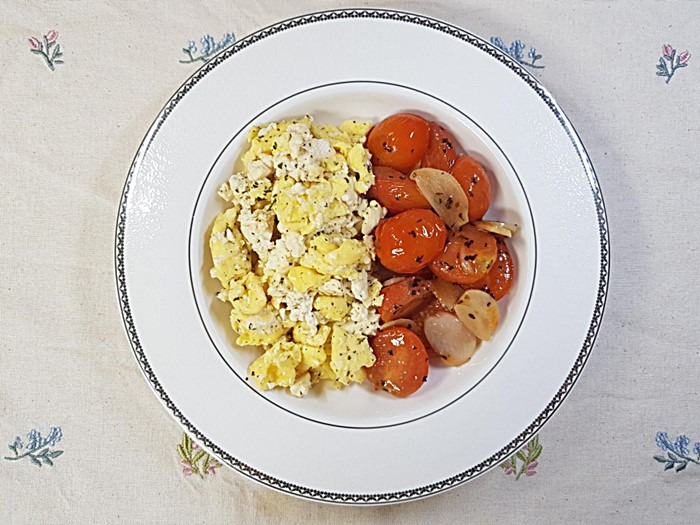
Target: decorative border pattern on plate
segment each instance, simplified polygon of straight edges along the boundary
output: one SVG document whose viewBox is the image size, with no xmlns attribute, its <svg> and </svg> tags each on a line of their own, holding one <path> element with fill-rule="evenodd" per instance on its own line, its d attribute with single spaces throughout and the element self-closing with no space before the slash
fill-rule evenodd
<svg viewBox="0 0 700 525">
<path fill-rule="evenodd" d="M 445 491 L 475 478 L 508 458 L 525 444 L 553 414 L 571 390 L 579 376 L 591 352 L 604 312 L 608 289 L 610 262 L 609 234 L 605 206 L 597 178 L 585 148 L 565 114 L 545 88 L 517 62 L 487 42 L 463 29 L 429 17 L 400 11 L 373 9 L 345 9 L 318 12 L 286 20 L 259 30 L 222 51 L 191 76 L 165 105 L 147 133 L 136 154 L 126 179 L 118 212 L 115 240 L 115 269 L 118 293 L 124 324 L 134 354 L 151 386 L 174 417 L 203 445 L 237 471 L 249 478 L 279 491 L 304 498 L 333 503 L 364 504 L 379 504 L 415 500 Z M 364 494 L 334 493 L 296 485 L 270 476 L 236 459 L 207 438 L 178 409 L 161 386 L 145 355 L 136 331 L 127 293 L 124 257 L 124 243 L 126 224 L 126 209 L 131 179 L 139 163 L 164 121 L 188 91 L 217 66 L 234 54 L 263 39 L 283 31 L 308 24 L 332 20 L 355 19 L 380 19 L 419 25 L 453 36 L 481 50 L 504 64 L 533 89 L 551 110 L 566 132 L 588 176 L 598 217 L 600 240 L 601 271 L 595 306 L 587 334 L 575 363 L 561 388 L 535 420 L 506 446 L 479 464 L 452 477 L 424 486 L 399 492 Z"/>
</svg>

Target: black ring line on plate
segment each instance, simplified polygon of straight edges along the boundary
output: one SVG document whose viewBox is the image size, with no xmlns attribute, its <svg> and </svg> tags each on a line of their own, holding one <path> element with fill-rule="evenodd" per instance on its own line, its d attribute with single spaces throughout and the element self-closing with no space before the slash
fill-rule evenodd
<svg viewBox="0 0 700 525">
<path fill-rule="evenodd" d="M 557 103 L 537 79 L 510 57 L 486 41 L 456 26 L 430 17 L 394 10 L 366 9 L 340 9 L 314 13 L 282 21 L 258 30 L 220 52 L 182 84 L 157 115 L 136 152 L 123 188 L 115 226 L 115 282 L 125 329 L 132 350 L 144 376 L 173 417 L 207 449 L 243 476 L 280 492 L 315 501 L 352 504 L 363 506 L 416 500 L 444 492 L 481 476 L 517 451 L 546 424 L 571 391 L 591 353 L 606 306 L 610 267 L 609 232 L 605 204 L 597 177 L 586 150 L 573 126 Z M 126 283 L 124 248 L 128 194 L 131 181 L 155 135 L 169 114 L 191 88 L 218 65 L 242 49 L 279 32 L 311 23 L 353 18 L 380 19 L 422 26 L 449 35 L 477 48 L 503 64 L 528 85 L 550 109 L 568 136 L 589 182 L 598 219 L 600 239 L 600 276 L 597 296 L 588 330 L 577 358 L 561 387 L 532 423 L 506 445 L 480 463 L 446 479 L 415 488 L 383 493 L 342 493 L 325 491 L 293 484 L 266 474 L 237 459 L 214 443 L 197 429 L 174 404 L 156 377 L 142 348 L 131 311 Z"/>
<path fill-rule="evenodd" d="M 213 347 L 232 373 L 250 389 L 258 395 L 281 410 L 311 422 L 332 427 L 357 430 L 381 429 L 394 427 L 415 422 L 435 414 L 461 399 L 473 390 L 486 379 L 505 356 L 515 340 L 527 314 L 534 290 L 537 265 L 537 239 L 533 214 L 527 194 L 522 182 L 510 160 L 497 143 L 485 129 L 455 106 L 435 96 L 415 88 L 391 82 L 371 80 L 350 80 L 333 82 L 312 87 L 302 90 L 278 100 L 261 111 L 242 126 L 225 145 L 215 160 L 203 181 L 194 206 L 188 237 L 188 268 L 192 293 L 197 311 L 203 327 Z M 262 115 L 276 106 L 300 95 L 323 88 L 350 84 L 375 84 L 396 87 L 416 92 L 440 102 L 457 112 L 468 120 L 490 139 L 504 157 L 515 174 L 526 200 L 528 212 L 533 226 L 534 248 L 534 255 L 533 278 L 524 312 L 513 336 L 502 355 L 479 381 L 450 401 L 431 412 L 404 421 L 384 425 L 362 426 L 343 425 L 319 420 L 300 414 L 286 407 L 282 406 L 253 386 L 234 369 L 223 355 L 223 351 L 219 348 L 206 325 L 199 303 L 195 289 L 195 281 L 191 257 L 192 238 L 195 214 L 207 182 L 220 158 L 234 140 Z"/>
</svg>

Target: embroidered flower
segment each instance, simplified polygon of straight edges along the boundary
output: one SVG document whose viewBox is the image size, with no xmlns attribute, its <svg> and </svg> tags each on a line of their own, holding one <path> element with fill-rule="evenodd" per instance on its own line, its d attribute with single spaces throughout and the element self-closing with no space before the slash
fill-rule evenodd
<svg viewBox="0 0 700 525">
<path fill-rule="evenodd" d="M 680 472 L 685 469 L 691 464 L 700 465 L 700 442 L 696 442 L 693 447 L 693 453 L 697 457 L 692 457 L 689 448 L 691 440 L 687 435 L 681 434 L 672 443 L 666 432 L 657 432 L 656 437 L 656 443 L 659 448 L 667 454 L 665 455 L 655 455 L 654 458 L 657 462 L 664 464 L 664 470 L 675 469 L 676 472 Z"/>
<path fill-rule="evenodd" d="M 183 433 L 182 441 L 177 447 L 177 451 L 180 457 L 183 474 L 187 476 L 195 474 L 202 478 L 208 475 L 214 475 L 217 469 L 221 467 L 221 463 L 212 457 L 188 436 L 187 434 Z"/>
<path fill-rule="evenodd" d="M 490 42 L 496 47 L 524 66 L 541 69 L 545 66 L 536 65 L 535 62 L 543 57 L 537 53 L 535 47 L 530 47 L 528 54 L 529 61 L 525 61 L 524 52 L 526 45 L 521 40 L 517 39 L 512 42 L 510 46 L 506 46 L 503 40 L 499 37 L 491 37 Z"/>
<path fill-rule="evenodd" d="M 18 435 L 12 444 L 7 447 L 14 453 L 14 456 L 7 456 L 3 459 L 13 461 L 28 458 L 33 464 L 39 467 L 43 465 L 54 466 L 53 460 L 62 455 L 64 451 L 51 449 L 62 439 L 62 432 L 60 427 L 51 427 L 46 438 L 43 438 L 40 432 L 33 428 L 27 435 L 27 441 L 26 445 Z M 24 453 L 19 452 L 23 449 L 25 449 Z"/>
<path fill-rule="evenodd" d="M 56 30 L 52 30 L 43 36 L 43 43 L 34 37 L 29 37 L 30 52 L 37 54 L 42 56 L 50 70 L 55 70 L 55 64 L 63 64 L 61 48 L 60 44 L 56 44 L 59 34 Z"/>
<path fill-rule="evenodd" d="M 219 51 L 235 43 L 235 37 L 233 33 L 224 33 L 219 43 L 210 34 L 205 34 L 200 40 L 200 47 L 198 51 L 197 44 L 193 41 L 189 41 L 188 46 L 181 49 L 187 56 L 187 60 L 180 60 L 181 63 L 190 63 L 198 61 L 206 62 L 215 54 Z"/>
<path fill-rule="evenodd" d="M 514 474 L 517 481 L 523 474 L 529 477 L 536 475 L 536 470 L 539 464 L 538 459 L 542 452 L 542 447 L 539 443 L 539 439 L 536 435 L 532 440 L 525 445 L 522 449 L 514 454 L 511 458 L 500 465 L 505 475 L 509 476 Z"/>
<path fill-rule="evenodd" d="M 669 44 L 662 44 L 662 54 L 656 67 L 657 71 L 655 75 L 666 78 L 666 84 L 668 84 L 678 68 L 686 67 L 691 55 L 687 50 L 676 56 L 676 49 Z"/>
</svg>

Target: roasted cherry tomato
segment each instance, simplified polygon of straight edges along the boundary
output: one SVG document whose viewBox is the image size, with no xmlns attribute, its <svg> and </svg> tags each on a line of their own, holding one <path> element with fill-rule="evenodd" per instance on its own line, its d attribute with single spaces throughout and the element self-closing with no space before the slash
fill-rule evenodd
<svg viewBox="0 0 700 525">
<path fill-rule="evenodd" d="M 457 158 L 457 144 L 452 134 L 442 126 L 434 122 L 430 122 L 430 136 L 428 148 L 421 161 L 421 167 L 425 167 L 443 170 L 449 172 L 452 168 Z"/>
<path fill-rule="evenodd" d="M 397 273 L 414 273 L 427 265 L 442 252 L 447 238 L 447 229 L 442 219 L 431 210 L 416 209 L 402 212 L 390 218 L 380 221 L 375 231 L 375 249 L 381 263 L 388 269 Z"/>
<path fill-rule="evenodd" d="M 497 243 L 498 255 L 495 263 L 486 276 L 474 283 L 467 286 L 471 289 L 481 289 L 492 295 L 494 299 L 499 300 L 509 292 L 513 282 L 515 274 L 515 267 L 511 256 L 504 240 L 497 237 Z"/>
<path fill-rule="evenodd" d="M 393 115 L 383 120 L 370 131 L 367 142 L 367 146 L 372 156 L 373 164 L 391 167 L 406 174 L 418 164 L 428 148 L 430 129 L 428 121 L 416 115 L 406 113 Z"/>
<path fill-rule="evenodd" d="M 370 341 L 376 360 L 373 366 L 367 369 L 367 377 L 376 389 L 382 389 L 397 397 L 405 397 L 417 391 L 427 379 L 429 366 L 427 352 L 419 337 L 408 328 L 395 326 L 379 331 Z"/>
<path fill-rule="evenodd" d="M 368 196 L 376 200 L 392 214 L 416 208 L 427 209 L 432 207 L 419 190 L 417 184 L 406 175 L 392 168 L 381 166 L 374 166 L 373 170 L 375 177 L 374 185 L 369 190 Z"/>
<path fill-rule="evenodd" d="M 383 298 L 382 304 L 379 308 L 379 313 L 382 321 L 386 322 L 395 319 L 408 317 L 418 309 L 429 299 L 433 297 L 430 281 L 416 277 L 407 277 L 399 281 L 384 287 L 381 291 Z"/>
<path fill-rule="evenodd" d="M 465 285 L 473 283 L 484 277 L 495 263 L 498 253 L 496 238 L 490 233 L 478 230 L 470 224 L 466 224 L 453 231 L 443 251 L 430 265 L 431 270 L 439 277 L 447 281 Z"/>
<path fill-rule="evenodd" d="M 469 206 L 469 221 L 474 221 L 482 218 L 485 214 L 490 204 L 491 196 L 491 188 L 488 176 L 483 166 L 473 158 L 466 155 L 460 155 L 456 160 L 452 168 L 451 173 L 460 184 L 467 195 Z"/>
</svg>

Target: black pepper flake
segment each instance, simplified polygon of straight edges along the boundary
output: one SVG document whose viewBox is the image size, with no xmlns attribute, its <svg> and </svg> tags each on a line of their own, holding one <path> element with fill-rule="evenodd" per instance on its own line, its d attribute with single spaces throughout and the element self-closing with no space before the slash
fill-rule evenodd
<svg viewBox="0 0 700 525">
<path fill-rule="evenodd" d="M 477 255 L 475 254 L 471 255 L 468 255 L 464 256 L 464 260 L 467 261 L 475 261 L 477 257 Z"/>
<path fill-rule="evenodd" d="M 472 189 L 468 190 L 468 195 L 473 198 L 474 196 L 474 194 L 472 190 L 470 190 Z"/>
<path fill-rule="evenodd" d="M 489 307 L 491 306 L 491 302 L 489 301 L 486 306 Z"/>
<path fill-rule="evenodd" d="M 478 177 L 475 175 L 473 175 L 471 179 L 471 183 L 474 184 L 478 183 Z"/>
<path fill-rule="evenodd" d="M 451 209 L 453 205 L 454 201 L 452 197 L 453 196 L 449 196 L 446 202 L 446 205 L 447 209 Z"/>
<path fill-rule="evenodd" d="M 465 246 L 469 248 L 473 243 L 474 241 L 471 239 L 470 239 L 464 242 L 464 244 Z"/>
<path fill-rule="evenodd" d="M 422 380 L 422 382 L 427 382 L 427 376 L 424 376 Z"/>
<path fill-rule="evenodd" d="M 417 257 L 416 256 L 415 261 L 418 263 L 422 262 L 423 258 L 423 255 L 422 255 Z"/>
<path fill-rule="evenodd" d="M 387 142 L 383 142 L 382 146 L 384 150 L 391 153 L 392 151 L 392 149 Z"/>
<path fill-rule="evenodd" d="M 424 220 L 423 219 L 419 219 L 415 222 L 420 223 Z"/>
<path fill-rule="evenodd" d="M 411 148 L 410 152 L 413 153 L 415 152 L 415 149 L 413 148 Z"/>
<path fill-rule="evenodd" d="M 417 295 L 418 292 L 415 290 L 411 290 L 410 293 L 410 295 L 414 296 Z"/>
<path fill-rule="evenodd" d="M 399 201 L 401 197 L 400 195 L 396 195 L 395 198 L 396 201 Z"/>
<path fill-rule="evenodd" d="M 393 350 L 390 349 L 388 352 L 389 355 L 392 356 L 394 355 Z"/>
<path fill-rule="evenodd" d="M 473 320 L 477 319 L 476 318 L 473 313 L 469 313 L 468 316 L 470 318 Z"/>
<path fill-rule="evenodd" d="M 417 237 L 417 233 L 413 230 L 410 230 L 409 233 L 410 236 L 411 234 L 411 237 L 415 238 Z"/>
</svg>

